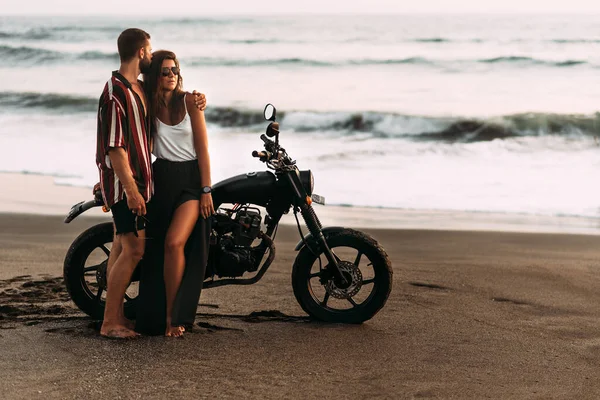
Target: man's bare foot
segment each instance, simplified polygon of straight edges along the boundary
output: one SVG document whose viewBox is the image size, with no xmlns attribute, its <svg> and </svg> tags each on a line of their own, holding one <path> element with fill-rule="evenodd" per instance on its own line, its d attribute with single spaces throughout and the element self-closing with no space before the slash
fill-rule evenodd
<svg viewBox="0 0 600 400">
<path fill-rule="evenodd" d="M 131 330 L 134 330 L 135 327 L 135 323 L 132 321 L 126 318 L 122 318 L 124 319 L 120 322 L 120 325 L 122 325 L 127 328 Z"/>
<path fill-rule="evenodd" d="M 168 326 L 166 330 L 165 335 L 167 337 L 183 337 L 183 333 L 185 332 L 185 328 L 181 326 Z"/>
<path fill-rule="evenodd" d="M 101 336 L 111 339 L 133 339 L 138 337 L 141 335 L 131 329 L 130 329 L 123 325 L 117 324 L 106 324 L 104 323 L 101 328 L 100 333 Z"/>
</svg>

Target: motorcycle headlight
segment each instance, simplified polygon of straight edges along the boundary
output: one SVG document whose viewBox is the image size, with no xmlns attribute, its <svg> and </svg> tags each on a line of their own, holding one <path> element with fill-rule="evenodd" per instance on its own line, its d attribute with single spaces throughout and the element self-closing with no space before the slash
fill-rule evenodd
<svg viewBox="0 0 600 400">
<path fill-rule="evenodd" d="M 311 196 L 313 192 L 314 186 L 314 177 L 311 171 L 309 170 L 305 170 L 307 171 L 300 171 L 300 179 L 304 188 L 307 193 L 308 196 Z"/>
</svg>

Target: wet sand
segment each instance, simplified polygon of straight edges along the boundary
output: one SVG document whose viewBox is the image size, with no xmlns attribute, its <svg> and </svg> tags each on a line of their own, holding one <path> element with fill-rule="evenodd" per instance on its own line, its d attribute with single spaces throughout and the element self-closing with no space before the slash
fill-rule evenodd
<svg viewBox="0 0 600 400">
<path fill-rule="evenodd" d="M 278 258 L 260 283 L 246 287 L 225 287 L 203 291 L 196 329 L 181 339 L 150 337 L 128 342 L 115 342 L 99 337 L 96 324 L 74 308 L 62 286 L 62 263 L 68 246 L 83 229 L 105 219 L 82 218 L 67 226 L 55 216 L 3 214 L 0 218 L 0 394 L 6 399 L 57 398 L 233 398 L 279 399 L 284 398 L 599 398 L 600 386 L 600 236 L 546 234 L 367 229 L 385 246 L 394 267 L 394 287 L 386 307 L 372 320 L 360 326 L 322 324 L 306 318 L 293 296 L 290 277 L 297 234 L 293 227 L 282 226 L 276 241 Z"/>
</svg>

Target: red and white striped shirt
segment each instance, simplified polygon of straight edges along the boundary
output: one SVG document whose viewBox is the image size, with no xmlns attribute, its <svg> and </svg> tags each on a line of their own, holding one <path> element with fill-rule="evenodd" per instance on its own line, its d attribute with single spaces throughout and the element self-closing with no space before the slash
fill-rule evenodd
<svg viewBox="0 0 600 400">
<path fill-rule="evenodd" d="M 101 188 L 105 205 L 110 208 L 114 204 L 122 200 L 125 193 L 120 181 L 112 167 L 108 152 L 112 148 L 123 147 L 127 153 L 131 170 L 139 191 L 147 202 L 151 199 L 153 186 L 150 147 L 149 125 L 142 101 L 131 85 L 118 71 L 114 71 L 112 76 L 105 86 L 99 101 L 97 129 L 97 143 L 96 162 L 99 169 Z"/>
</svg>

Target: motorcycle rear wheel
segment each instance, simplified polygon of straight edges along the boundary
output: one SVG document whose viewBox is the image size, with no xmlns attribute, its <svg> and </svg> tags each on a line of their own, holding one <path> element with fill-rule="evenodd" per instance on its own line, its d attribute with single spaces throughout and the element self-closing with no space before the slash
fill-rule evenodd
<svg viewBox="0 0 600 400">
<path fill-rule="evenodd" d="M 80 234 L 70 247 L 65 258 L 63 272 L 66 288 L 71 298 L 78 308 L 93 319 L 102 320 L 104 315 L 106 286 L 105 285 L 105 270 L 111 250 L 106 246 L 113 242 L 113 224 L 109 222 L 99 224 L 92 227 Z M 124 308 L 125 316 L 130 319 L 135 319 L 136 304 L 137 296 L 134 288 L 129 287 L 125 297 Z M 91 257 L 95 259 L 89 266 Z"/>
<path fill-rule="evenodd" d="M 361 232 L 347 228 L 342 230 L 329 233 L 326 237 L 327 244 L 334 253 L 349 284 L 341 284 L 330 277 L 325 265 L 327 261 L 322 252 L 318 254 L 312 252 L 317 248 L 314 242 L 302 248 L 295 261 L 292 273 L 292 285 L 295 296 L 302 309 L 312 317 L 327 322 L 360 324 L 372 318 L 386 303 L 392 288 L 392 267 L 388 256 L 375 239 Z"/>
</svg>

